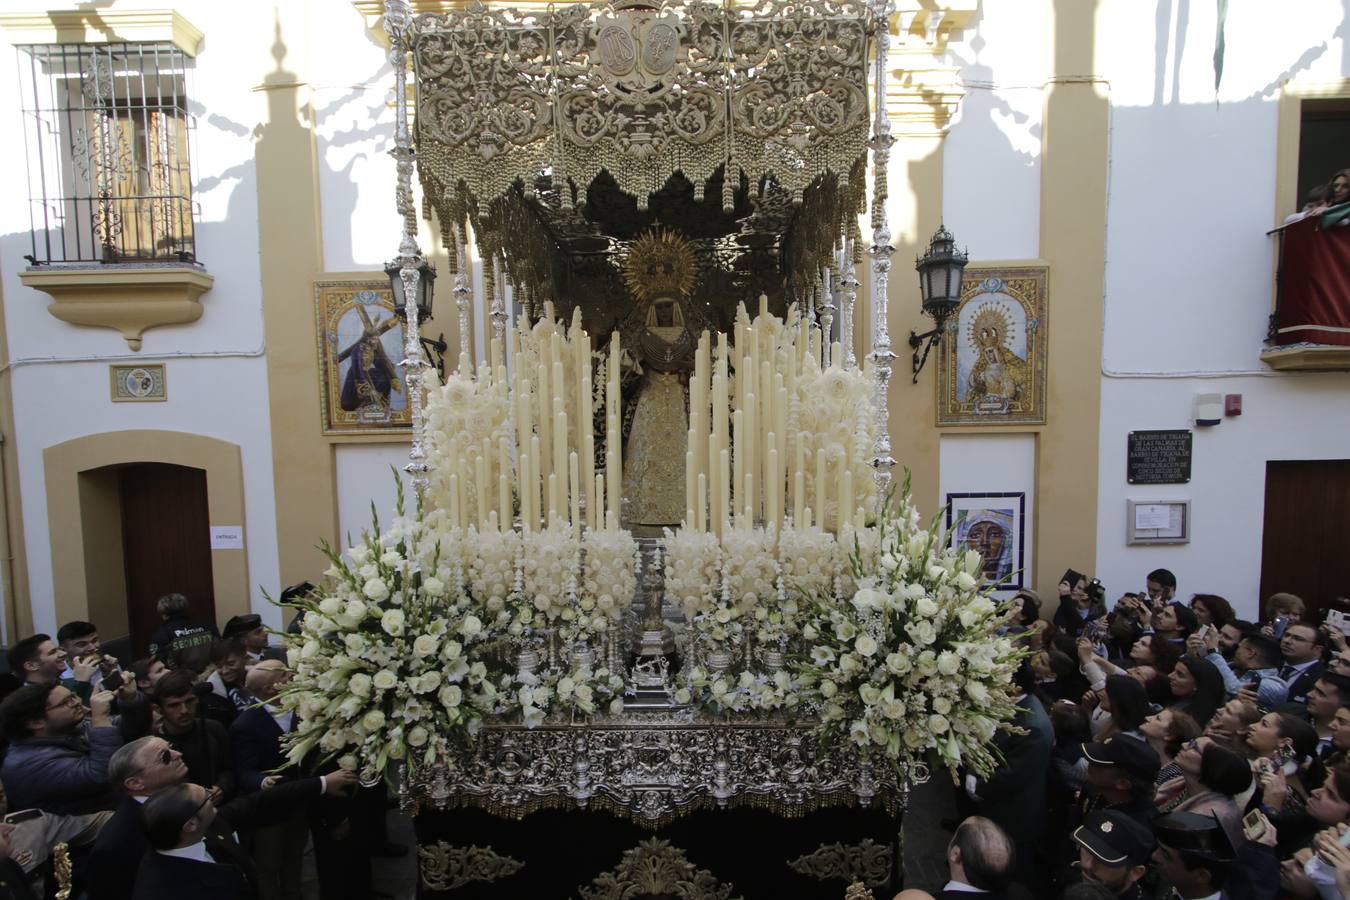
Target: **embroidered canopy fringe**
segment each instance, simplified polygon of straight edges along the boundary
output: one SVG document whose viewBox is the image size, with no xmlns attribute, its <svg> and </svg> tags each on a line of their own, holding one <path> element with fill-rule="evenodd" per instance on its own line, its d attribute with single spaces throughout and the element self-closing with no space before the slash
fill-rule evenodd
<svg viewBox="0 0 1350 900">
<path fill-rule="evenodd" d="M 545 212 L 571 213 L 586 202 L 589 188 L 603 173 L 644 212 L 650 197 L 679 173 L 691 183 L 700 202 L 705 188 L 720 189 L 722 209 L 730 214 L 738 188 L 784 197 L 797 210 L 783 239 L 792 246 L 783 270 L 795 295 L 807 295 L 842 234 L 853 234 L 865 201 L 864 176 L 869 133 L 868 52 L 876 22 L 863 0 L 767 0 L 741 7 L 694 0 L 656 5 L 600 2 L 536 10 L 489 8 L 474 0 L 465 9 L 415 16 L 408 35 L 417 87 L 415 148 L 425 199 L 437 214 L 446 246 L 452 246 L 455 223 L 471 222 L 483 259 L 504 259 L 510 282 L 547 297 L 566 261 L 558 250 L 558 220 Z"/>
</svg>

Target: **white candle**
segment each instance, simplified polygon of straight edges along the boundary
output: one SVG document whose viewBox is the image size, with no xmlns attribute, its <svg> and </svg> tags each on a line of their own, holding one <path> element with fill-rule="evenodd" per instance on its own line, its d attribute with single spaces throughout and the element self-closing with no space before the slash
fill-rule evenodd
<svg viewBox="0 0 1350 900">
<path fill-rule="evenodd" d="M 537 368 L 538 385 L 537 396 L 537 414 L 536 423 L 544 455 L 535 457 L 541 474 L 545 478 L 551 472 L 552 430 L 553 423 L 551 405 L 552 395 L 549 389 L 549 367 L 542 361 Z"/>
<path fill-rule="evenodd" d="M 457 474 L 451 474 L 449 480 L 450 504 L 451 504 L 450 517 L 453 526 L 457 528 L 461 526 L 460 494 L 459 489 L 459 480 Z"/>
<path fill-rule="evenodd" d="M 705 473 L 700 472 L 697 477 L 697 488 L 695 512 L 696 516 L 696 527 L 700 534 L 707 531 L 706 515 L 707 477 Z"/>
<path fill-rule="evenodd" d="M 531 506 L 531 515 L 536 526 L 541 527 L 542 511 L 541 491 L 545 483 L 543 472 L 544 463 L 541 451 L 541 438 L 537 435 L 533 435 L 530 444 L 532 467 L 531 491 L 532 495 Z"/>
<path fill-rule="evenodd" d="M 580 503 L 580 467 L 578 454 L 574 451 L 569 454 L 568 465 L 569 481 L 570 519 L 574 535 L 579 535 L 581 530 Z"/>
<path fill-rule="evenodd" d="M 530 494 L 528 487 L 534 483 L 534 478 L 532 468 L 531 455 L 527 452 L 521 454 L 518 461 L 520 469 L 520 513 L 522 529 L 525 533 L 533 532 L 534 524 Z"/>
<path fill-rule="evenodd" d="M 813 499 L 816 511 L 816 524 L 823 529 L 827 527 L 826 522 L 828 494 L 828 487 L 826 479 L 826 461 L 823 447 L 816 447 L 815 452 L 815 490 Z"/>
<path fill-rule="evenodd" d="M 846 462 L 841 467 L 836 533 L 841 534 L 853 508 L 852 495 L 852 473 Z"/>
<path fill-rule="evenodd" d="M 687 450 L 685 456 L 685 478 L 686 508 L 692 513 L 696 503 L 695 493 L 697 488 L 696 457 L 693 448 L 697 445 L 692 428 L 688 433 L 688 445 L 691 449 Z M 692 527 L 695 523 L 691 514 L 686 521 L 686 527 Z"/>
<path fill-rule="evenodd" d="M 794 508 L 793 521 L 796 528 L 806 528 L 809 524 L 804 517 L 804 498 L 805 494 L 804 473 L 800 465 L 794 471 L 793 483 L 794 501 Z"/>
<path fill-rule="evenodd" d="M 503 474 L 498 476 L 498 508 L 496 516 L 496 522 L 499 530 L 510 530 L 511 524 L 511 493 L 507 475 Z"/>
<path fill-rule="evenodd" d="M 749 483 L 757 485 L 761 483 L 758 451 L 760 447 L 758 440 L 758 405 L 756 396 L 752 393 L 746 396 L 745 418 L 746 438 L 745 446 L 746 456 L 745 473 L 753 477 Z M 748 492 L 744 502 L 737 505 L 743 507 L 748 505 L 757 516 L 759 509 L 758 495 Z M 752 520 L 747 526 L 754 524 Z"/>
<path fill-rule="evenodd" d="M 547 524 L 549 528 L 554 527 L 558 519 L 558 481 L 556 473 L 550 473 L 548 477 L 548 507 Z"/>
<path fill-rule="evenodd" d="M 776 478 L 774 482 L 770 482 L 766 489 L 766 524 L 776 527 L 780 517 L 777 494 Z M 768 439 L 769 448 L 767 454 L 767 472 L 771 475 L 778 471 L 778 453 L 775 443 L 775 435 L 770 433 Z"/>
<path fill-rule="evenodd" d="M 734 487 L 731 498 L 732 504 L 731 508 L 740 525 L 739 517 L 744 506 L 743 499 L 743 491 L 745 480 L 747 455 L 745 445 L 746 431 L 744 425 L 744 412 L 741 408 L 733 412 L 734 472 Z"/>
<path fill-rule="evenodd" d="M 724 446 L 719 452 L 719 485 L 720 493 L 717 524 L 719 537 L 724 535 L 729 514 L 730 492 L 730 467 L 729 452 Z"/>
<path fill-rule="evenodd" d="M 489 502 L 487 460 L 480 452 L 474 459 L 475 493 L 477 520 L 480 531 L 486 530 Z"/>
<path fill-rule="evenodd" d="M 603 474 L 596 474 L 594 484 L 595 490 L 593 495 L 599 503 L 599 498 L 605 497 L 605 480 Z M 603 531 L 605 517 L 603 512 L 597 506 L 596 517 L 598 523 L 597 528 Z"/>
</svg>

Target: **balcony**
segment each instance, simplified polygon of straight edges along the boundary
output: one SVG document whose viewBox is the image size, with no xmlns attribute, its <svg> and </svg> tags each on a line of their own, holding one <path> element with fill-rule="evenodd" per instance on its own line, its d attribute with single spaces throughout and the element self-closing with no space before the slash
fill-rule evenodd
<svg viewBox="0 0 1350 900">
<path fill-rule="evenodd" d="M 1343 204 L 1279 229 L 1275 233 L 1280 243 L 1276 306 L 1271 316 L 1266 348 L 1261 355 L 1261 360 L 1274 369 L 1312 371 L 1350 370 L 1350 204 Z"/>
</svg>

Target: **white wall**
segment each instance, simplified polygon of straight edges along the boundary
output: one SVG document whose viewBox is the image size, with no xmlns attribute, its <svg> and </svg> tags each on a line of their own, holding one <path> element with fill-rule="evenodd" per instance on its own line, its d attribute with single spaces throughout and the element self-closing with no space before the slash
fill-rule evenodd
<svg viewBox="0 0 1350 900">
<path fill-rule="evenodd" d="M 206 34 L 191 84 L 191 102 L 198 129 L 191 150 L 195 201 L 200 204 L 196 255 L 215 279 L 214 288 L 202 297 L 203 318 L 189 325 L 153 329 L 145 334 L 141 352 L 133 353 L 115 330 L 73 327 L 48 315 L 49 295 L 23 287 L 18 277 L 29 249 L 29 221 L 25 179 L 13 178 L 0 183 L 0 269 L 13 378 L 15 434 L 5 436 L 17 446 L 30 591 L 37 629 L 56 628 L 42 449 L 79 436 L 132 429 L 167 429 L 210 436 L 240 446 L 244 471 L 245 523 L 252 607 L 271 624 L 280 625 L 280 614 L 262 598 L 261 588 L 275 593 L 279 586 L 269 413 L 261 309 L 254 144 L 256 129 L 267 120 L 266 94 L 250 90 L 277 66 L 266 41 L 258 38 L 259 19 L 239 14 L 239 7 L 193 3 L 181 8 L 184 15 Z M 165 363 L 168 399 L 165 403 L 115 404 L 109 400 L 109 363 L 124 360 Z M 0 96 L 14 99 L 0 105 L 0 127 L 16 139 L 0 142 L 0 167 L 9 172 L 26 172 L 15 49 L 0 44 Z M 288 52 L 299 52 L 292 33 Z M 309 345 L 295 352 L 314 352 Z"/>
<path fill-rule="evenodd" d="M 1034 521 L 1036 490 L 1035 461 L 1035 434 L 943 434 L 940 444 L 940 498 L 945 502 L 949 493 L 1000 492 L 1025 492 L 1023 544 L 1023 584 L 1030 588 L 1035 586 Z M 1011 596 L 1010 592 L 998 592 L 1002 596 Z"/>
<path fill-rule="evenodd" d="M 1146 572 L 1161 565 L 1177 573 L 1181 593 L 1216 592 L 1229 599 L 1240 614 L 1255 615 L 1259 583 L 1266 460 L 1350 457 L 1350 374 L 1284 375 L 1271 372 L 1259 360 L 1269 309 L 1273 275 L 1270 239 L 1263 234 L 1274 219 L 1278 83 L 1289 76 L 1326 80 L 1349 76 L 1343 6 L 1336 0 L 1301 1 L 1297 15 L 1274 15 L 1271 6 L 1233 4 L 1227 18 L 1225 71 L 1216 104 L 1212 64 L 1215 6 L 1183 0 L 1109 0 L 1098 15 L 1098 70 L 1109 82 L 1111 121 L 1098 527 L 1098 573 L 1112 594 L 1141 585 Z M 1193 480 L 1187 485 L 1129 486 L 1125 477 L 1126 434 L 1132 429 L 1189 428 L 1194 393 L 1242 393 L 1244 415 L 1194 432 Z M 1126 499 L 1191 499 L 1194 537 L 1187 546 L 1125 546 Z"/>
<path fill-rule="evenodd" d="M 943 214 L 946 225 L 971 252 L 973 261 L 1034 259 L 1038 256 L 1039 226 L 1041 131 L 1047 47 L 1041 0 L 1015 4 L 983 3 L 971 28 L 944 53 L 943 64 L 959 67 L 959 79 L 966 92 L 944 142 Z"/>
<path fill-rule="evenodd" d="M 337 447 L 336 472 L 339 513 L 339 536 L 345 547 L 350 545 L 347 541 L 360 542 L 362 535 L 371 528 L 371 504 L 375 506 L 382 529 L 393 519 L 397 491 L 391 467 L 397 470 L 404 483 L 406 512 L 410 514 L 416 509 L 412 487 L 402 467 L 408 462 L 408 443 L 387 444 L 351 444 Z"/>
</svg>

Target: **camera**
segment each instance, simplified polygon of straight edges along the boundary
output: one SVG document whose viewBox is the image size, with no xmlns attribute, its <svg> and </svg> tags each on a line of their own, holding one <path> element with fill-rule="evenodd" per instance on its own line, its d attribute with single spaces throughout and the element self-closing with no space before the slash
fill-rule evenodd
<svg viewBox="0 0 1350 900">
<path fill-rule="evenodd" d="M 1100 579 L 1094 578 L 1090 580 L 1085 588 L 1085 592 L 1094 603 L 1099 603 L 1104 602 L 1105 592 L 1105 588 Z"/>
</svg>

